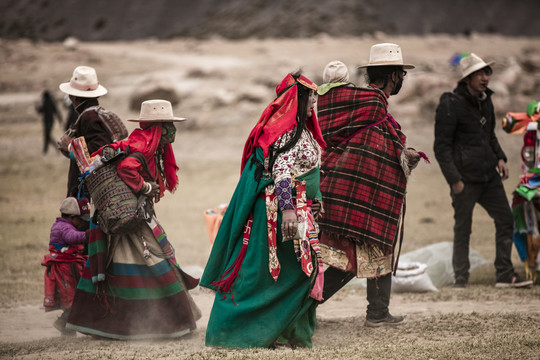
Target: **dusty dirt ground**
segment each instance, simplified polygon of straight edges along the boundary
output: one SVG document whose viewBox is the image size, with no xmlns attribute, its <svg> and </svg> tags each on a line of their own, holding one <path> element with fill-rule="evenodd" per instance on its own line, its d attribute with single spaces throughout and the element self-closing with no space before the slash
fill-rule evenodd
<svg viewBox="0 0 540 360">
<path fill-rule="evenodd" d="M 495 298 L 481 299 L 474 297 L 462 299 L 453 299 L 438 301 L 432 301 L 420 298 L 414 299 L 409 299 L 410 296 L 402 294 L 393 294 L 391 301 L 391 312 L 405 316 L 407 322 L 412 323 L 427 316 L 459 313 L 464 314 L 478 313 L 483 314 L 499 314 L 513 312 L 520 312 L 532 314 L 539 314 L 540 300 L 515 302 L 513 294 L 499 295 Z M 45 313 L 42 307 L 34 302 L 19 306 L 0 309 L 0 342 L 25 342 L 59 337 L 59 333 L 52 327 L 52 323 L 60 313 L 56 312 Z M 337 322 L 349 319 L 355 319 L 356 324 L 352 328 L 361 329 L 367 303 L 365 299 L 365 291 L 346 288 L 340 295 L 319 306 L 317 312 L 317 320 L 324 322 Z M 196 337 L 203 340 L 196 346 L 204 345 L 204 335 L 214 297 L 211 292 L 197 289 L 192 294 L 195 301 L 202 310 L 202 318 L 197 321 Z M 325 335 L 316 333 L 313 344 L 317 346 L 317 336 L 323 337 Z M 451 299 L 451 289 L 445 289 L 446 295 Z"/>
<path fill-rule="evenodd" d="M 432 152 L 434 105 L 441 92 L 452 88 L 457 77 L 447 62 L 455 52 L 473 51 L 486 59 L 496 59 L 495 75 L 510 66 L 512 56 L 529 52 L 540 53 L 540 43 L 537 38 L 471 37 L 388 37 L 381 33 L 377 37 L 335 39 L 323 36 L 314 39 L 225 41 L 218 38 L 202 42 L 188 40 L 120 42 L 112 43 L 80 43 L 76 50 L 68 50 L 61 44 L 0 41 L 0 57 L 3 67 L 0 85 L 0 152 L 2 159 L 0 194 L 0 209 L 3 216 L 10 211 L 17 195 L 10 193 L 10 179 L 25 171 L 25 163 L 9 159 L 24 159 L 43 168 L 34 175 L 48 190 L 48 199 L 36 199 L 36 205 L 48 213 L 47 220 L 35 230 L 33 238 L 22 240 L 37 243 L 34 260 L 38 265 L 47 248 L 48 232 L 64 194 L 67 163 L 61 155 L 51 150 L 45 157 L 41 153 L 41 125 L 33 107 L 43 86 L 50 86 L 61 99 L 57 84 L 68 80 L 74 67 L 83 64 L 96 67 L 100 81 L 109 91 L 100 103 L 126 119 L 136 117 L 138 112 L 129 108 L 129 97 L 144 84 L 155 82 L 172 86 L 180 99 L 174 114 L 190 118 L 179 130 L 174 147 L 180 169 L 180 188 L 174 195 L 169 195 L 156 206 L 158 215 L 177 250 L 179 261 L 195 273 L 204 267 L 210 248 L 202 214 L 204 210 L 228 202 L 238 178 L 240 156 L 245 139 L 261 112 L 274 95 L 273 88 L 287 72 L 303 67 L 305 74 L 320 84 L 325 63 L 338 58 L 349 65 L 352 73 L 356 66 L 367 61 L 370 45 L 379 42 L 395 42 L 401 45 L 406 62 L 417 64 L 417 69 L 408 74 L 402 93 L 390 99 L 390 111 L 403 127 L 410 145 L 427 153 L 432 163 L 419 165 L 409 182 L 404 248 L 404 253 L 435 243 L 452 240 L 452 214 L 448 190 Z M 406 315 L 409 324 L 437 314 L 494 314 L 512 312 L 530 313 L 538 321 L 540 310 L 540 296 L 537 285 L 524 296 L 512 291 L 495 292 L 493 288 L 494 279 L 492 266 L 487 264 L 472 281 L 472 287 L 459 294 L 444 286 L 438 293 L 420 294 L 393 294 L 390 312 Z M 42 299 L 37 296 L 21 301 L 0 304 L 0 343 L 17 343 L 59 337 L 52 324 L 58 313 L 45 313 L 40 305 Z M 365 290 L 351 286 L 317 309 L 322 328 L 315 333 L 314 344 L 327 344 L 330 324 L 343 321 L 343 334 L 361 327 L 366 308 Z M 471 246 L 480 252 L 491 264 L 494 258 L 493 225 L 483 209 L 476 210 Z M 197 288 L 192 293 L 203 314 L 194 337 L 184 342 L 193 351 L 204 350 L 204 334 L 213 299 L 212 293 Z M 512 192 L 519 173 L 520 137 L 506 134 L 498 126 L 497 135 L 510 161 L 511 179 L 505 183 L 508 195 Z M 538 93 L 495 98 L 498 112 L 524 111 L 528 102 Z M 31 284 L 42 287 L 42 278 L 32 273 Z M 522 264 L 514 250 L 513 259 L 516 269 L 521 269 Z M 57 138 L 62 132 L 56 124 L 53 133 Z M 351 79 L 357 83 L 361 80 L 353 73 Z M 3 232 L 0 241 L 10 235 Z"/>
</svg>

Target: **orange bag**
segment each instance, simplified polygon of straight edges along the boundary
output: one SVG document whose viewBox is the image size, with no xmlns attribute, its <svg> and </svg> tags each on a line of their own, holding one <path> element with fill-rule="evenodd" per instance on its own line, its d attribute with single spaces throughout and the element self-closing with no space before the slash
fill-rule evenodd
<svg viewBox="0 0 540 360">
<path fill-rule="evenodd" d="M 213 209 L 208 209 L 204 212 L 204 216 L 206 224 L 209 240 L 211 244 L 213 244 L 221 223 L 228 206 L 228 204 L 223 204 Z"/>
</svg>

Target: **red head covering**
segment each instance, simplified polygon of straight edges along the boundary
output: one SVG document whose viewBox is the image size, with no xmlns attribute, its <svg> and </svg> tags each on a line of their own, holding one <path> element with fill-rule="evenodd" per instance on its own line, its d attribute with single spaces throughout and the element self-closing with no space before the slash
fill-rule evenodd
<svg viewBox="0 0 540 360">
<path fill-rule="evenodd" d="M 248 159 L 256 147 L 261 147 L 265 158 L 268 156 L 269 148 L 280 136 L 293 129 L 297 124 L 296 116 L 297 116 L 298 97 L 297 86 L 300 84 L 315 91 L 317 90 L 317 86 L 307 78 L 301 75 L 295 80 L 291 73 L 287 75 L 276 88 L 277 98 L 265 109 L 257 123 L 251 132 L 245 144 L 243 154 L 241 168 L 242 172 Z M 306 125 L 312 134 L 314 138 L 322 148 L 326 147 L 314 110 L 311 114 L 306 121 Z"/>
<path fill-rule="evenodd" d="M 140 152 L 145 156 L 150 172 L 154 176 L 156 173 L 155 154 L 158 149 L 162 134 L 162 127 L 161 123 L 149 122 L 140 122 L 141 129 L 135 129 L 126 140 L 116 142 L 110 145 L 115 149 L 125 150 L 129 144 L 131 153 Z M 179 169 L 176 163 L 173 150 L 171 144 L 163 144 L 164 154 L 163 164 L 165 180 L 159 173 L 156 180 L 159 184 L 161 190 L 160 197 L 162 197 L 165 189 L 172 193 L 176 190 L 178 183 L 177 171 Z M 101 153 L 101 148 L 92 155 Z"/>
</svg>

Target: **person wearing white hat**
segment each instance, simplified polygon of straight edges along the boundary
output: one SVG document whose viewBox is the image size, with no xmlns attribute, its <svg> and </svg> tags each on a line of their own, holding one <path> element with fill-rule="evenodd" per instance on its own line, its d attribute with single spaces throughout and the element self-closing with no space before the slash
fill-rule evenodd
<svg viewBox="0 0 540 360">
<path fill-rule="evenodd" d="M 320 239 L 324 262 L 329 266 L 325 273 L 325 290 L 322 295 L 326 300 L 353 277 L 367 278 L 367 306 L 365 326 L 372 327 L 402 324 L 405 318 L 389 314 L 389 307 L 392 277 L 392 271 L 397 264 L 394 259 L 399 257 L 400 238 L 399 227 L 403 220 L 407 178 L 420 159 L 420 153 L 406 146 L 406 138 L 399 125 L 388 112 L 388 98 L 398 93 L 402 85 L 407 69 L 413 69 L 414 65 L 404 63 L 401 48 L 396 44 L 384 43 L 372 45 L 368 64 L 360 67 L 367 69 L 367 86 L 362 88 L 342 86 L 333 88 L 318 98 L 318 113 L 321 130 L 328 147 L 323 151 L 321 189 L 325 211 L 319 223 L 321 231 Z"/>
<path fill-rule="evenodd" d="M 493 61 L 486 62 L 472 52 L 459 61 L 460 76 L 457 87 L 451 92 L 442 93 L 435 117 L 435 129 L 434 152 L 444 176 L 450 187 L 455 223 L 454 227 L 453 266 L 455 280 L 454 288 L 466 288 L 469 278 L 469 249 L 473 212 L 475 205 L 480 204 L 494 220 L 496 230 L 495 239 L 496 255 L 494 264 L 496 272 L 496 287 L 529 287 L 533 281 L 522 281 L 514 271 L 511 259 L 513 240 L 513 218 L 502 182 L 508 178 L 509 172 L 506 164 L 507 158 L 497 139 L 495 132 L 496 119 L 493 104 L 491 99 L 493 91 L 488 88 L 489 81 L 493 71 Z"/>
<path fill-rule="evenodd" d="M 146 221 L 142 221 L 129 232 L 119 235 L 107 234 L 98 226 L 91 230 L 88 251 L 90 255 L 90 264 L 105 264 L 87 267 L 81 279 L 82 286 L 78 287 L 66 328 L 86 334 L 116 339 L 174 338 L 186 335 L 196 328 L 196 320 L 202 315 L 187 291 L 197 286 L 198 281 L 182 271 L 175 257 L 175 252 L 154 212 L 154 202 L 158 202 L 164 195 L 165 191 L 174 192 L 178 186 L 177 166 L 171 144 L 175 141 L 176 129 L 174 124 L 186 119 L 174 116 L 170 101 L 157 99 L 142 102 L 139 118 L 128 120 L 140 123 L 140 127 L 134 130 L 126 140 L 118 141 L 103 147 L 91 155 L 106 157 L 111 150 L 114 154 L 119 150 L 138 156 L 127 156 L 117 164 L 118 176 L 144 201 Z"/>
<path fill-rule="evenodd" d="M 77 66 L 74 70 L 70 81 L 59 85 L 60 90 L 68 95 L 79 117 L 70 128 L 73 133 L 73 137 L 84 137 L 90 154 L 103 146 L 112 142 L 113 138 L 111 133 L 101 119 L 97 110 L 99 106 L 98 98 L 106 94 L 108 90 L 100 84 L 94 68 L 87 66 Z M 79 190 L 79 169 L 75 161 L 71 161 L 68 174 L 67 195 L 71 195 L 76 196 Z M 64 154 L 69 158 L 69 153 L 65 152 Z"/>
<path fill-rule="evenodd" d="M 349 81 L 349 71 L 346 65 L 342 62 L 338 60 L 335 60 L 328 63 L 323 71 L 323 84 L 318 88 L 317 93 L 319 95 L 324 95 L 333 88 L 341 86 L 354 86 L 354 84 Z"/>
</svg>

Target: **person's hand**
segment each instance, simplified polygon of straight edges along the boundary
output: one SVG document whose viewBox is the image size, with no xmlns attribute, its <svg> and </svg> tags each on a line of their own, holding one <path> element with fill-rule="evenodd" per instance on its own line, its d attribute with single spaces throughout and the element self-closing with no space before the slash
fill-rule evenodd
<svg viewBox="0 0 540 360">
<path fill-rule="evenodd" d="M 156 197 L 158 197 L 160 193 L 160 189 L 159 184 L 155 183 L 157 182 L 150 181 L 148 182 L 147 182 L 151 187 L 151 191 L 148 193 L 144 193 L 145 196 L 156 199 Z"/>
<path fill-rule="evenodd" d="M 294 210 L 290 209 L 292 210 L 284 210 L 282 214 L 282 233 L 285 238 L 289 239 L 293 238 L 296 234 L 297 230 L 298 222 L 297 216 Z"/>
<path fill-rule="evenodd" d="M 509 175 L 509 170 L 507 166 L 505 161 L 503 159 L 499 159 L 497 166 L 498 171 L 502 179 L 503 180 L 504 180 L 508 179 Z"/>
<path fill-rule="evenodd" d="M 451 189 L 452 187 L 452 192 L 457 195 L 458 194 L 462 192 L 464 188 L 464 184 L 462 180 L 459 180 L 459 181 L 453 184 L 452 183 Z"/>
<path fill-rule="evenodd" d="M 404 151 L 404 153 L 408 160 L 409 166 L 410 168 L 414 168 L 417 164 L 419 161 L 421 157 L 420 155 L 415 149 L 411 148 L 406 148 Z"/>
</svg>

